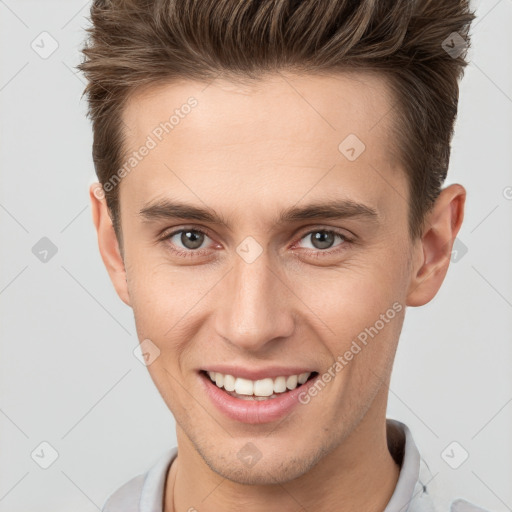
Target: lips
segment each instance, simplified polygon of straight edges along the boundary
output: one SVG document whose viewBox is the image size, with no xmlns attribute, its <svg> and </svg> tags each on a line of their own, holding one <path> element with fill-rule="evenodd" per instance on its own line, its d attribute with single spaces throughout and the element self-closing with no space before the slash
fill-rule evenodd
<svg viewBox="0 0 512 512">
<path fill-rule="evenodd" d="M 261 397 L 246 394 L 237 396 L 235 392 L 229 392 L 214 383 L 206 371 L 200 371 L 199 376 L 204 390 L 216 408 L 230 419 L 244 423 L 259 424 L 275 421 L 283 417 L 300 404 L 299 397 L 301 393 L 305 393 L 317 380 L 319 376 L 318 372 L 312 371 L 307 381 L 293 389 L 278 393 L 273 393 L 269 396 Z M 268 369 L 264 372 L 235 370 L 231 368 L 223 367 L 224 371 L 230 371 L 239 377 L 241 373 L 248 375 L 264 377 L 256 380 L 270 379 L 270 375 L 274 376 L 294 375 L 297 369 L 299 374 L 308 372 L 301 372 L 304 368 L 282 369 Z"/>
</svg>

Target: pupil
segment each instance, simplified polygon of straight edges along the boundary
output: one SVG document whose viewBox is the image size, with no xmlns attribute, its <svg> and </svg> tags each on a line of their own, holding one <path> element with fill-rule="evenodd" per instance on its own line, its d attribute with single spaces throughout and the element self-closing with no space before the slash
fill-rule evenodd
<svg viewBox="0 0 512 512">
<path fill-rule="evenodd" d="M 329 248 L 333 244 L 334 240 L 334 234 L 329 232 L 320 231 L 313 234 L 313 245 L 317 248 L 322 249 Z"/>
<path fill-rule="evenodd" d="M 201 246 L 205 235 L 192 231 L 184 231 L 181 236 L 181 241 L 185 247 L 191 249 L 195 249 Z"/>
</svg>

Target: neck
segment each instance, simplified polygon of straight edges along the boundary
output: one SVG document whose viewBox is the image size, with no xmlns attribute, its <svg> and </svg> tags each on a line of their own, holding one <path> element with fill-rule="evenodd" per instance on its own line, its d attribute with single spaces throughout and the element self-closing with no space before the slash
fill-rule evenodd
<svg viewBox="0 0 512 512">
<path fill-rule="evenodd" d="M 310 471 L 290 481 L 269 485 L 244 485 L 225 479 L 214 472 L 206 465 L 182 430 L 177 427 L 179 453 L 172 465 L 167 478 L 165 494 L 165 512 L 184 512 L 198 510 L 209 512 L 238 512 L 241 507 L 252 512 L 265 512 L 270 509 L 290 512 L 302 509 L 323 512 L 340 509 L 340 503 L 345 512 L 382 512 L 391 498 L 397 483 L 400 469 L 389 452 L 387 442 L 385 411 L 378 415 L 372 413 L 371 408 L 365 417 L 342 443 L 318 462 Z"/>
</svg>

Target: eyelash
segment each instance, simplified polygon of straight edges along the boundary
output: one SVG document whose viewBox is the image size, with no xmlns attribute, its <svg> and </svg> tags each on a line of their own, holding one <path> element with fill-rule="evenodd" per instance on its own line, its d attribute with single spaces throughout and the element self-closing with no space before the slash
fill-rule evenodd
<svg viewBox="0 0 512 512">
<path fill-rule="evenodd" d="M 331 256 L 339 253 L 347 249 L 346 245 L 355 243 L 354 239 L 339 231 L 332 229 L 325 229 L 314 229 L 302 234 L 298 240 L 299 242 L 311 234 L 319 232 L 326 233 L 331 233 L 343 239 L 342 243 L 338 245 L 335 249 L 318 250 L 304 249 L 306 251 L 316 258 L 321 258 L 325 256 Z M 212 238 L 207 230 L 188 227 L 190 228 L 182 228 L 163 235 L 159 240 L 163 242 L 167 242 L 175 235 L 183 232 L 190 231 Z M 188 258 L 203 254 L 203 251 L 207 251 L 208 249 L 187 250 L 177 249 L 172 246 L 173 244 L 169 243 L 172 252 L 173 252 L 178 256 Z"/>
</svg>

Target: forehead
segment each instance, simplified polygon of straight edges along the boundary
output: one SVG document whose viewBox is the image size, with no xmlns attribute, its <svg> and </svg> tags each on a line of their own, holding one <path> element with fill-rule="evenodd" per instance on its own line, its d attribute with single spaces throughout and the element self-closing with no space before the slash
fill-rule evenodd
<svg viewBox="0 0 512 512">
<path fill-rule="evenodd" d="M 146 135 L 160 122 L 166 120 L 193 96 L 198 104 L 189 120 L 174 127 L 174 135 L 182 134 L 207 135 L 212 146 L 218 146 L 226 134 L 221 128 L 230 128 L 229 137 L 247 142 L 247 134 L 252 134 L 251 141 L 260 135 L 264 138 L 275 135 L 283 134 L 282 129 L 286 128 L 286 135 L 294 135 L 300 140 L 316 134 L 322 136 L 330 132 L 337 132 L 337 138 L 350 130 L 362 137 L 379 125 L 374 135 L 388 131 L 391 118 L 388 114 L 393 102 L 384 76 L 373 72 L 344 72 L 333 74 L 316 74 L 299 75 L 281 72 L 265 75 L 256 80 L 242 79 L 236 82 L 221 77 L 207 83 L 185 80 L 146 86 L 135 92 L 129 99 L 123 113 L 123 119 L 128 129 L 128 140 Z M 212 131 L 212 126 L 216 126 L 218 130 Z"/>
<path fill-rule="evenodd" d="M 285 185 L 292 199 L 297 199 L 309 190 L 320 193 L 342 185 L 351 196 L 364 193 L 366 198 L 372 198 L 377 209 L 390 188 L 397 190 L 403 186 L 403 177 L 394 158 L 391 122 L 392 100 L 384 78 L 374 73 L 346 72 L 333 75 L 295 75 L 278 72 L 252 82 L 237 83 L 222 78 L 206 83 L 184 80 L 141 89 L 129 99 L 124 111 L 126 159 L 151 139 L 151 149 L 124 180 L 129 187 L 131 198 L 140 204 L 169 189 L 188 195 L 185 189 L 189 184 L 198 197 L 205 193 L 214 200 L 215 193 L 223 194 L 236 188 L 239 194 L 260 203 L 275 201 L 279 188 Z"/>
</svg>

